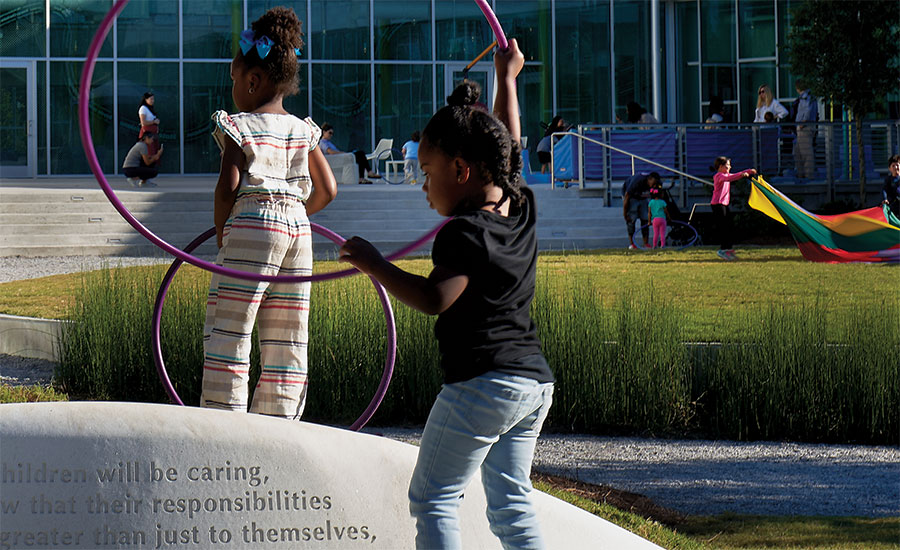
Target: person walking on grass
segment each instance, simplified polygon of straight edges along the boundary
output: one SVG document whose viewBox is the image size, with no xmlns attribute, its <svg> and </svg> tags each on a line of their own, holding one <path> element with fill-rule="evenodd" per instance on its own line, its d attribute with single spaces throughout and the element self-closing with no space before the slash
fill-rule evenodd
<svg viewBox="0 0 900 550">
<path fill-rule="evenodd" d="M 336 181 L 318 145 L 322 131 L 310 118 L 301 121 L 283 108 L 283 98 L 298 93 L 298 57 L 301 46 L 301 24 L 291 8 L 271 8 L 240 35 L 240 47 L 231 64 L 232 96 L 239 113 L 215 112 L 212 117 L 216 125 L 214 136 L 223 149 L 220 173 L 215 192 L 214 216 L 218 248 L 217 265 L 264 275 L 312 275 L 312 245 L 309 215 L 321 210 L 336 197 Z M 204 332 L 204 357 L 201 406 L 234 411 L 248 411 L 251 338 L 254 322 L 258 320 L 262 372 L 249 411 L 289 419 L 299 419 L 305 406 L 307 383 L 307 353 L 310 283 L 271 283 L 250 281 L 212 274 Z"/>
<path fill-rule="evenodd" d="M 505 548 L 545 548 L 530 495 L 532 488 L 529 478 L 536 442 L 552 401 L 554 377 L 544 356 L 529 309 L 534 296 L 537 251 L 535 197 L 521 178 L 520 132 L 515 78 L 525 63 L 515 39 L 510 39 L 508 49 L 494 55 L 498 84 L 494 116 L 466 101 L 439 109 L 424 129 L 419 154 L 427 201 L 441 216 L 453 216 L 435 238 L 432 256 L 434 266 L 427 278 L 405 271 L 386 261 L 369 242 L 354 236 L 341 247 L 340 258 L 376 279 L 401 301 L 423 312 L 438 315 L 435 327 L 445 382 L 428 416 L 409 490 L 410 510 L 416 521 L 416 548 L 461 549 L 458 509 L 468 483 L 480 468 L 487 502 L 490 527 Z"/>
<path fill-rule="evenodd" d="M 748 169 L 737 173 L 731 174 L 731 159 L 721 155 L 715 159 L 711 169 L 714 173 L 714 188 L 710 203 L 714 215 L 719 221 L 721 244 L 717 254 L 721 259 L 732 261 L 737 259 L 733 246 L 733 223 L 729 207 L 731 182 L 754 175 L 758 172 L 754 169 Z"/>
<path fill-rule="evenodd" d="M 669 215 L 666 203 L 661 197 L 661 192 L 658 186 L 650 189 L 650 198 L 648 209 L 648 217 L 653 228 L 652 248 L 663 248 L 665 245 L 667 226 Z"/>
</svg>

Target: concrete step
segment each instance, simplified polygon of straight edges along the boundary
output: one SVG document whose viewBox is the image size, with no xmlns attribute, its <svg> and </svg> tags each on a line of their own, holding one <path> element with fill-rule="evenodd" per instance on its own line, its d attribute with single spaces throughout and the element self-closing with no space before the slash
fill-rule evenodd
<svg viewBox="0 0 900 550">
<path fill-rule="evenodd" d="M 89 178 L 73 182 L 41 181 L 34 189 L 17 186 L 14 191 L 0 186 L 0 256 L 31 256 L 96 254 L 113 256 L 164 255 L 161 251 L 132 228 L 112 206 L 104 193 Z M 439 224 L 443 218 L 428 207 L 420 187 L 376 185 L 369 186 L 340 186 L 337 199 L 327 208 L 311 217 L 313 221 L 345 237 L 360 235 L 370 240 L 385 254 L 404 247 Z M 604 207 L 602 198 L 583 198 L 576 188 L 552 190 L 548 187 L 534 187 L 538 205 L 538 237 L 541 250 L 577 250 L 627 246 L 620 209 Z M 173 246 L 182 247 L 213 225 L 213 180 L 163 181 L 158 189 L 136 189 L 114 182 L 116 195 L 136 218 L 152 232 Z M 314 254 L 319 258 L 336 256 L 337 247 L 324 237 L 314 236 Z M 197 254 L 215 255 L 216 249 L 212 239 L 199 248 Z M 430 242 L 419 253 L 430 253 Z"/>
</svg>

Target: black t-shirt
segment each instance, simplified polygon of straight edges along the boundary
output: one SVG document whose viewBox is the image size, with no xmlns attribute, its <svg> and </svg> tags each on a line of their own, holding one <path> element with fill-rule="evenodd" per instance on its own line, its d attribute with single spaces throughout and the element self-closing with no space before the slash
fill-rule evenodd
<svg viewBox="0 0 900 550">
<path fill-rule="evenodd" d="M 534 295 L 537 249 L 535 200 L 530 188 L 522 188 L 526 199 L 520 207 L 511 205 L 508 217 L 481 210 L 464 213 L 453 218 L 436 236 L 432 252 L 433 264 L 469 277 L 468 285 L 458 299 L 438 317 L 434 330 L 442 357 L 441 363 L 446 384 L 467 380 L 493 370 L 527 377 L 542 382 L 553 382 L 553 376 L 541 353 L 539 340 L 529 311 Z"/>
<path fill-rule="evenodd" d="M 623 196 L 627 193 L 631 199 L 641 199 L 650 190 L 650 185 L 648 180 L 649 175 L 635 174 L 624 181 L 622 189 Z"/>
</svg>

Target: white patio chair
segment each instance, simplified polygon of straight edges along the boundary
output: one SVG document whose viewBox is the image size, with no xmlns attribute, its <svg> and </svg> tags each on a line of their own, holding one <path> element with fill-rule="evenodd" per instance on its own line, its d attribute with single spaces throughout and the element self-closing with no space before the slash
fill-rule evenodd
<svg viewBox="0 0 900 550">
<path fill-rule="evenodd" d="M 366 155 L 367 160 L 373 161 L 373 169 L 376 174 L 379 173 L 379 162 L 383 160 L 393 160 L 392 151 L 393 139 L 380 139 L 380 140 L 372 153 Z"/>
</svg>

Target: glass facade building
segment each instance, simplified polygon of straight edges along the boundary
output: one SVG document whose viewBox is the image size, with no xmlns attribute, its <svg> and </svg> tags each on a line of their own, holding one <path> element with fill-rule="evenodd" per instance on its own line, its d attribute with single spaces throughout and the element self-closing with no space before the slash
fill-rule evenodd
<svg viewBox="0 0 900 550">
<path fill-rule="evenodd" d="M 415 129 L 421 129 L 463 75 L 464 67 L 493 41 L 493 35 L 473 0 L 130 0 L 105 41 L 93 76 L 90 111 L 94 142 L 104 172 L 117 173 L 139 130 L 138 108 L 143 92 L 153 91 L 165 150 L 160 173 L 206 174 L 218 172 L 218 151 L 210 137 L 210 114 L 218 109 L 233 110 L 229 65 L 241 30 L 275 4 L 292 7 L 303 22 L 306 46 L 301 57 L 301 92 L 285 101 L 287 110 L 336 127 L 335 143 L 343 149 L 371 150 L 380 138 L 393 138 L 397 150 Z M 541 124 L 557 114 L 572 122 L 604 124 L 623 118 L 627 102 L 637 101 L 663 122 L 702 122 L 711 96 L 722 96 L 733 122 L 752 120 L 758 85 L 768 82 L 780 99 L 791 99 L 795 92 L 784 50 L 793 0 L 492 0 L 491 4 L 508 35 L 517 38 L 527 60 L 518 82 L 523 129 L 532 149 L 542 133 Z M 90 173 L 79 140 L 77 115 L 78 86 L 84 55 L 112 0 L 2 0 L 0 8 L 0 159 L 4 174 L 42 175 Z M 488 104 L 493 90 L 492 64 L 489 55 L 467 73 L 483 84 Z"/>
</svg>

